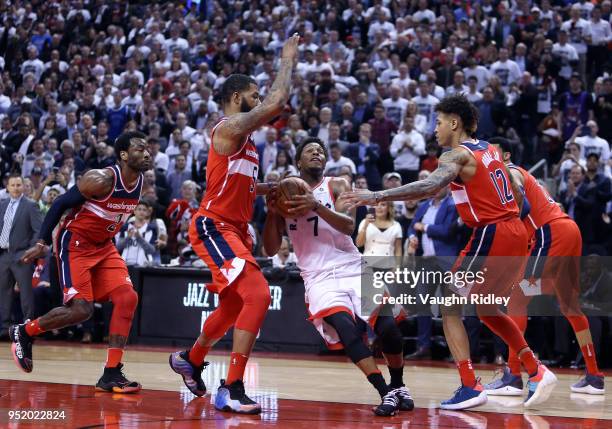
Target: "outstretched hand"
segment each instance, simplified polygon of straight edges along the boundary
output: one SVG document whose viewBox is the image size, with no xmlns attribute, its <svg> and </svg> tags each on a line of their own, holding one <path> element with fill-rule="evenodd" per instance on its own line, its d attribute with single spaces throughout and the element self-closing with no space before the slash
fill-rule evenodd
<svg viewBox="0 0 612 429">
<path fill-rule="evenodd" d="M 341 193 L 341 197 L 344 198 L 348 205 L 349 210 L 359 206 L 372 205 L 376 205 L 376 193 L 368 190 L 363 189 L 360 189 L 349 192 Z"/>
<path fill-rule="evenodd" d="M 281 59 L 287 59 L 291 60 L 295 62 L 297 61 L 298 45 L 299 45 L 300 37 L 298 33 L 296 33 L 288 39 L 285 43 L 282 50 Z"/>
</svg>

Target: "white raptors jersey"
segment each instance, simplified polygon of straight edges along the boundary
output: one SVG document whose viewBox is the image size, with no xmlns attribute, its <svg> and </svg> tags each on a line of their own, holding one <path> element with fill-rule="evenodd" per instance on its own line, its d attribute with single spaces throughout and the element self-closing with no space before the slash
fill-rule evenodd
<svg viewBox="0 0 612 429">
<path fill-rule="evenodd" d="M 336 230 L 323 219 L 315 211 L 310 211 L 305 215 L 298 218 L 286 218 L 286 229 L 298 260 L 298 265 L 304 280 L 328 273 L 333 273 L 336 277 L 342 273 L 335 271 L 341 267 L 348 267 L 353 266 L 352 272 L 360 269 L 361 255 L 350 237 Z M 320 203 L 330 209 L 335 211 L 335 201 L 330 184 L 331 177 L 324 177 L 321 183 L 312 189 L 314 196 Z"/>
</svg>

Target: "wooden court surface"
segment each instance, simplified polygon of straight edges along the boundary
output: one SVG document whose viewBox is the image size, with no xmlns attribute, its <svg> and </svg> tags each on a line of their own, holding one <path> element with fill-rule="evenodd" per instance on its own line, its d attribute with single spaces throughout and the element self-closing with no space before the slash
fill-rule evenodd
<svg viewBox="0 0 612 429">
<path fill-rule="evenodd" d="M 377 395 L 356 367 L 342 358 L 325 359 L 316 356 L 255 354 L 250 361 L 245 376 L 246 391 L 263 405 L 262 416 L 239 416 L 215 411 L 210 404 L 211 397 L 227 371 L 227 354 L 220 352 L 206 357 L 211 363 L 202 376 L 210 392 L 204 398 L 196 398 L 183 385 L 181 379 L 168 368 L 168 354 L 174 349 L 146 348 L 130 348 L 124 358 L 126 376 L 143 384 L 143 391 L 135 395 L 96 393 L 93 387 L 101 373 L 106 352 L 103 347 L 60 345 L 41 341 L 34 345 L 34 371 L 27 375 L 15 367 L 7 342 L 0 345 L 0 428 L 26 427 L 157 428 L 183 428 L 200 427 L 223 428 L 247 427 L 312 428 L 518 428 L 612 428 L 612 402 L 610 395 L 598 396 L 570 394 L 569 386 L 580 377 L 581 372 L 568 370 L 557 372 L 559 383 L 550 400 L 536 410 L 523 410 L 521 398 L 489 398 L 488 404 L 468 412 L 451 412 L 438 409 L 439 401 L 449 398 L 459 382 L 456 370 L 444 364 L 423 362 L 418 367 L 406 361 L 405 380 L 415 399 L 416 409 L 411 412 L 402 412 L 392 418 L 382 418 L 372 415 L 371 406 L 379 401 Z M 41 410 L 45 409 L 64 410 L 65 419 L 53 421 L 7 421 L 8 410 Z M 477 374 L 487 383 L 493 376 L 492 367 L 477 367 Z"/>
</svg>

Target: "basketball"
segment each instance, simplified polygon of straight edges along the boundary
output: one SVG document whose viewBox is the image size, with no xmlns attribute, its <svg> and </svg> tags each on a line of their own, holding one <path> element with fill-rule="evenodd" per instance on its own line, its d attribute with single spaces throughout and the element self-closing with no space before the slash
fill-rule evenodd
<svg viewBox="0 0 612 429">
<path fill-rule="evenodd" d="M 278 189 L 277 208 L 282 217 L 289 217 L 293 216 L 297 217 L 303 215 L 299 213 L 289 214 L 287 209 L 291 208 L 286 203 L 294 197 L 292 196 L 300 195 L 304 195 L 309 187 L 305 181 L 298 177 L 289 177 L 280 181 Z"/>
</svg>

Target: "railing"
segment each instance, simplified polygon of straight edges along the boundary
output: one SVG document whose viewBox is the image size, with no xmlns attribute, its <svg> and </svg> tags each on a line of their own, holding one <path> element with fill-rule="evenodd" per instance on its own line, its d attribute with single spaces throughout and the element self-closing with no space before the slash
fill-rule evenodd
<svg viewBox="0 0 612 429">
<path fill-rule="evenodd" d="M 547 182 L 548 178 L 548 172 L 547 163 L 545 159 L 541 159 L 541 160 L 537 162 L 534 166 L 530 168 L 528 172 L 538 178 L 540 178 Z M 533 173 L 541 169 L 543 173 L 540 177 L 539 175 Z"/>
</svg>

